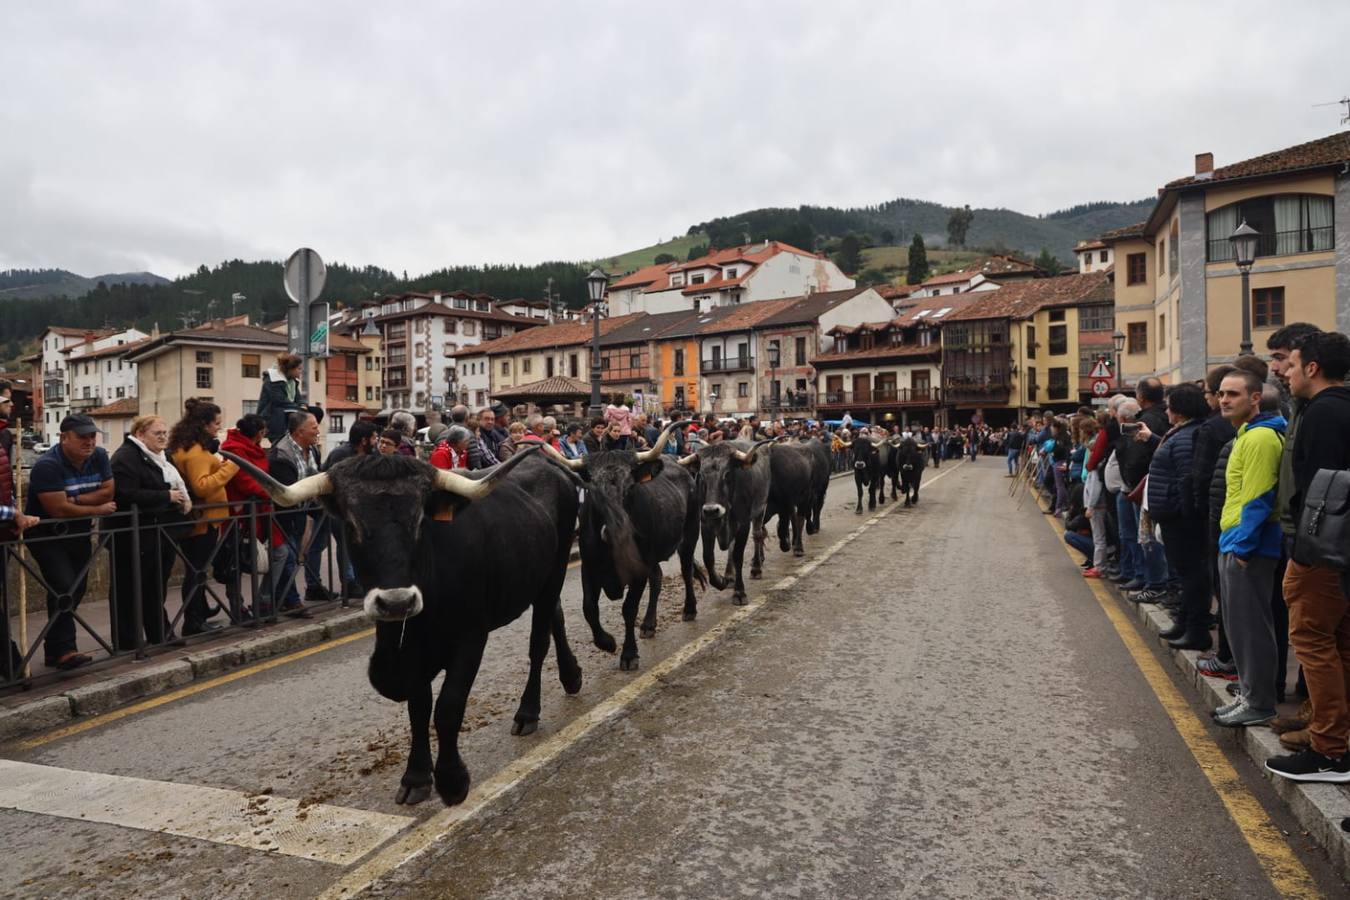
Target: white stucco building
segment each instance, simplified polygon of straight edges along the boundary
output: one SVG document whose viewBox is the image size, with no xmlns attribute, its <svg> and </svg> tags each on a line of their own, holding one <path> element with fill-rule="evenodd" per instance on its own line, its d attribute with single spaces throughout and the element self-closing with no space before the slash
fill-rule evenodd
<svg viewBox="0 0 1350 900">
<path fill-rule="evenodd" d="M 149 337 L 145 332 L 132 328 L 73 344 L 61 351 L 65 355 L 67 368 L 68 404 L 71 411 L 83 412 L 137 396 L 137 379 L 136 364 L 123 359 L 126 352 Z"/>
</svg>

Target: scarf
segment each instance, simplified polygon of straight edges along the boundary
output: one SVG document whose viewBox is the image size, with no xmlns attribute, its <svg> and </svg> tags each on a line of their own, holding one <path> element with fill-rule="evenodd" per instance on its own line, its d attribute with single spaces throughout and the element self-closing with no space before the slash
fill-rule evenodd
<svg viewBox="0 0 1350 900">
<path fill-rule="evenodd" d="M 190 493 L 180 472 L 166 457 L 162 451 L 158 453 L 150 451 L 146 444 L 129 434 L 126 438 L 139 448 L 146 458 L 158 465 L 169 488 L 179 490 L 185 499 L 179 506 L 181 512 L 188 513 L 192 507 Z"/>
</svg>

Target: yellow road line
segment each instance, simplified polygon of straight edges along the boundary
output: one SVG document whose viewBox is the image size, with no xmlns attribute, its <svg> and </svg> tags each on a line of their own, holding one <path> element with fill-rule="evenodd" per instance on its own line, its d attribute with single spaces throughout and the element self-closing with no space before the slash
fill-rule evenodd
<svg viewBox="0 0 1350 900">
<path fill-rule="evenodd" d="M 1238 774 L 1146 644 L 1134 622 L 1123 611 L 1102 582 L 1096 579 L 1084 579 L 1204 775 L 1221 800 L 1274 887 L 1284 898 L 1322 898 L 1310 874 Z M 1069 558 L 1074 559 L 1072 550 L 1062 539 L 1064 528 L 1058 517 L 1046 517 Z"/>
<path fill-rule="evenodd" d="M 26 740 L 20 741 L 13 745 L 21 749 L 31 749 L 120 720 L 217 687 L 368 637 L 374 634 L 374 628 L 368 628 L 361 631 L 267 660 L 216 677 L 191 684 L 155 697 L 74 723 Z"/>
<path fill-rule="evenodd" d="M 775 585 L 733 612 L 694 640 L 680 648 L 518 759 L 509 764 L 485 781 L 472 787 L 468 798 L 460 805 L 443 809 L 351 871 L 321 894 L 318 900 L 338 900 L 356 895 L 385 875 L 408 863 L 479 815 L 530 777 L 556 760 L 568 749 L 598 727 L 624 713 L 631 705 L 736 626 L 757 613 L 780 588 Z M 803 564 L 795 574 L 800 576 L 808 573 L 833 556 L 878 521 L 903 505 L 895 501 L 889 508 L 873 516 L 835 542 L 819 557 Z M 930 483 L 961 467 L 957 464 L 931 479 Z"/>
</svg>

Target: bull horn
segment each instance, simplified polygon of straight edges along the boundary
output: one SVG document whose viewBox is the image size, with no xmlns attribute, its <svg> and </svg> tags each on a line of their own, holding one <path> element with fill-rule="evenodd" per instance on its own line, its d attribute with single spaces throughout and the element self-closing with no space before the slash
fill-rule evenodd
<svg viewBox="0 0 1350 900">
<path fill-rule="evenodd" d="M 550 444 L 542 443 L 543 452 L 550 456 L 557 462 L 572 470 L 577 471 L 584 469 L 586 465 L 585 461 L 580 459 L 570 459 L 566 457 Z"/>
<path fill-rule="evenodd" d="M 669 439 L 671 433 L 680 423 L 674 420 L 664 428 L 651 448 L 645 451 L 638 451 L 636 455 L 638 463 L 650 462 L 659 458 Z"/>
<path fill-rule="evenodd" d="M 435 488 L 454 494 L 470 501 L 483 500 L 495 489 L 506 474 L 536 450 L 542 443 L 530 446 L 528 441 L 526 445 L 517 450 L 507 461 L 498 465 L 484 478 L 475 480 L 450 470 L 435 469 L 434 484 Z"/>
<path fill-rule="evenodd" d="M 875 439 L 869 438 L 870 443 L 876 448 L 878 448 L 888 442 L 883 439 Z"/>
<path fill-rule="evenodd" d="M 679 459 L 678 462 L 679 465 L 687 467 L 697 461 L 698 457 L 697 453 L 693 453 Z"/>
<path fill-rule="evenodd" d="M 777 438 L 768 438 L 755 442 L 752 446 L 751 450 L 747 452 L 736 449 L 734 453 L 737 460 L 743 463 L 753 463 L 756 453 L 761 446 L 774 443 Z"/>
<path fill-rule="evenodd" d="M 255 479 L 266 491 L 276 505 L 287 507 L 297 506 L 317 497 L 331 493 L 333 488 L 332 483 L 327 473 L 322 473 L 306 477 L 291 485 L 284 485 L 252 463 L 228 451 L 221 451 L 221 455 L 233 462 Z"/>
</svg>

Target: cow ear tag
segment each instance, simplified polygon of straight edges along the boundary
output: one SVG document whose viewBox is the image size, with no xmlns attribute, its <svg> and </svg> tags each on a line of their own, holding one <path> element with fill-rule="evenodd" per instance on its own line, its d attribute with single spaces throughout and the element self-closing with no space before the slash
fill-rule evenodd
<svg viewBox="0 0 1350 900">
<path fill-rule="evenodd" d="M 638 479 L 638 483 L 644 483 L 652 481 L 652 476 L 650 472 L 648 472 Z"/>
<path fill-rule="evenodd" d="M 433 520 L 443 522 L 451 522 L 454 518 L 454 506 L 452 502 L 447 502 L 439 504 L 437 509 L 433 515 Z"/>
</svg>

